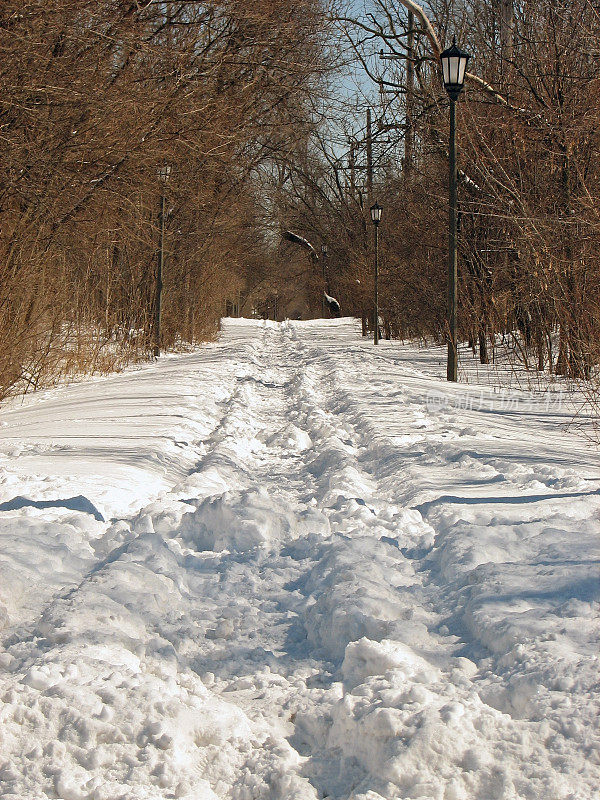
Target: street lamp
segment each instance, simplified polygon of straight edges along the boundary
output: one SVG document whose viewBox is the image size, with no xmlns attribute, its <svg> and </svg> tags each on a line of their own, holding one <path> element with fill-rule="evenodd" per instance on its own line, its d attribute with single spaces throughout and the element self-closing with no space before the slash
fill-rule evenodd
<svg viewBox="0 0 600 800">
<path fill-rule="evenodd" d="M 158 174 L 159 178 L 163 184 L 167 184 L 169 180 L 171 172 L 171 165 L 164 165 L 158 169 Z"/>
<path fill-rule="evenodd" d="M 449 159 L 449 255 L 448 268 L 449 272 L 448 291 L 448 339 L 447 380 L 457 382 L 457 219 L 457 179 L 456 156 L 456 123 L 455 104 L 463 88 L 466 68 L 471 55 L 457 48 L 455 36 L 452 46 L 441 53 L 440 57 L 442 66 L 444 86 L 450 98 L 450 136 Z"/>
<path fill-rule="evenodd" d="M 161 315 L 163 283 L 162 279 L 164 262 L 164 244 L 165 228 L 166 206 L 166 188 L 170 178 L 171 170 L 171 165 L 163 165 L 158 170 L 158 175 L 161 186 L 161 196 L 159 216 L 160 240 L 155 286 L 154 331 L 154 345 L 153 349 L 154 355 L 157 359 L 160 355 L 161 333 Z"/>
<path fill-rule="evenodd" d="M 328 254 L 328 248 L 327 244 L 321 244 L 322 264 L 323 291 L 322 300 L 322 316 L 324 319 L 326 315 L 325 312 L 326 308 L 325 293 L 327 290 L 327 280 L 326 265 L 326 261 Z"/>
<path fill-rule="evenodd" d="M 378 294 L 378 229 L 382 215 L 382 208 L 376 202 L 370 209 L 371 217 L 374 227 L 375 256 L 374 275 L 374 344 L 378 346 L 379 340 L 379 323 Z"/>
</svg>

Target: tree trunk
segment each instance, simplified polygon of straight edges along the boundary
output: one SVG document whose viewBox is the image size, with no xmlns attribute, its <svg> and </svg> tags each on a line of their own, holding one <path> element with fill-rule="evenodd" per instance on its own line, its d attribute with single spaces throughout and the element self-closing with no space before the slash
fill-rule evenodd
<svg viewBox="0 0 600 800">
<path fill-rule="evenodd" d="M 481 364 L 488 364 L 489 360 L 487 342 L 486 330 L 485 325 L 480 325 L 478 333 L 479 349 L 479 358 Z"/>
</svg>

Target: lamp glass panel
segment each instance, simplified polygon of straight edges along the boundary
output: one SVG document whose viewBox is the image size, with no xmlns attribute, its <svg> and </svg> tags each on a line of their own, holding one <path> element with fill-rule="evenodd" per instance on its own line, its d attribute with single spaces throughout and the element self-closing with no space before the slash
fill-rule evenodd
<svg viewBox="0 0 600 800">
<path fill-rule="evenodd" d="M 449 84 L 453 85 L 457 85 L 459 82 L 459 70 L 460 58 L 456 56 L 452 56 L 449 60 L 449 67 L 450 77 Z"/>
<path fill-rule="evenodd" d="M 443 76 L 444 82 L 447 86 L 450 82 L 449 58 L 442 58 Z"/>
</svg>

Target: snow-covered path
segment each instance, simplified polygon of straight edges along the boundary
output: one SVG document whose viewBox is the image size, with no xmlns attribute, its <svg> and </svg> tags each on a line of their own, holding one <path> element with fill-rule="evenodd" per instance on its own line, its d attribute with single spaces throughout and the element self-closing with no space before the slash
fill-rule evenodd
<svg viewBox="0 0 600 800">
<path fill-rule="evenodd" d="M 571 412 L 554 399 L 516 390 L 501 395 L 480 385 L 446 387 L 439 352 L 384 342 L 378 351 L 359 337 L 354 320 L 325 323 L 226 322 L 220 342 L 133 372 L 45 393 L 3 413 L 0 436 L 0 796 L 13 799 L 128 798 L 336 799 L 423 798 L 430 800 L 593 800 L 600 782 L 598 651 L 600 580 L 600 455 L 575 433 L 563 431 Z"/>
</svg>

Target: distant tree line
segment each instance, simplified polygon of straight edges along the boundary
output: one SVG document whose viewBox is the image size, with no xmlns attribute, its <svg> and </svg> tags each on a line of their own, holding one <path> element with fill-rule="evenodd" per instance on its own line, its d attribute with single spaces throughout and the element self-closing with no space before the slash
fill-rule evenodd
<svg viewBox="0 0 600 800">
<path fill-rule="evenodd" d="M 226 300 L 261 284 L 273 252 L 261 174 L 315 123 L 312 105 L 325 72 L 326 30 L 318 0 L 214 0 L 210 2 L 129 0 L 4 0 L 0 5 L 0 395 L 53 381 L 69 372 L 108 369 L 151 353 L 161 193 L 166 195 L 163 343 L 194 342 L 213 335 Z M 171 168 L 168 184 L 161 185 L 159 170 L 166 164 Z"/>
<path fill-rule="evenodd" d="M 453 34 L 472 55 L 471 74 L 458 106 L 460 223 L 459 334 L 485 362 L 492 360 L 500 336 L 526 366 L 580 379 L 595 375 L 600 357 L 600 258 L 598 12 L 587 0 L 432 0 L 422 7 L 411 0 L 366 0 L 364 14 L 346 0 L 165 0 L 3 0 L 0 13 L 0 395 L 52 382 L 67 373 L 108 369 L 152 355 L 161 200 L 165 195 L 165 254 L 162 344 L 167 347 L 213 337 L 222 313 L 258 313 L 272 317 L 321 315 L 323 288 L 341 302 L 342 314 L 361 316 L 365 333 L 372 323 L 373 230 L 368 208 L 376 199 L 385 207 L 381 233 L 380 310 L 384 336 L 444 341 L 446 334 L 446 277 L 448 178 L 448 98 L 441 84 L 437 47 L 449 44 Z M 346 62 L 376 89 L 373 97 L 352 103 L 335 69 Z M 312 252 L 295 244 L 290 232 L 311 243 Z M 161 183 L 159 171 L 171 167 L 168 183 Z"/>
</svg>

